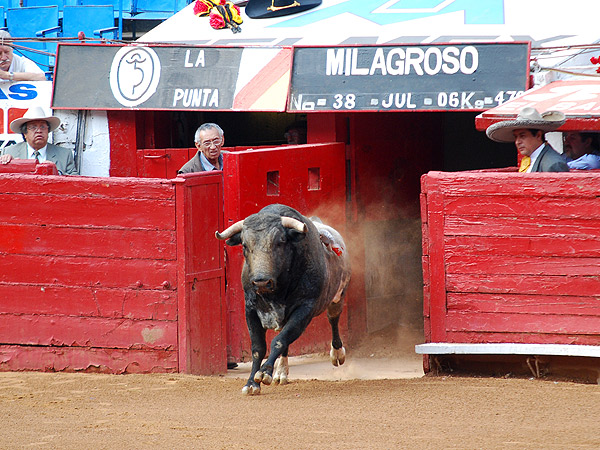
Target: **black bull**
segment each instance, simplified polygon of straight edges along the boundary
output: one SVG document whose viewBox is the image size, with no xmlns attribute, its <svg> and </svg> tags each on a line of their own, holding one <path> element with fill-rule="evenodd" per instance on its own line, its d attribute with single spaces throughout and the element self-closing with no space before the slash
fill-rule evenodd
<svg viewBox="0 0 600 450">
<path fill-rule="evenodd" d="M 332 330 L 331 359 L 334 366 L 345 362 L 345 350 L 339 335 L 338 325 L 343 306 L 343 298 L 350 279 L 350 268 L 345 243 L 337 231 L 315 220 L 308 219 L 294 209 L 284 205 L 272 204 L 215 235 L 231 246 L 242 245 L 244 257 L 242 280 L 245 296 L 246 320 L 251 340 L 252 356 L 252 367 L 250 376 L 242 392 L 249 395 L 260 394 L 260 382 L 269 385 L 274 380 L 282 384 L 286 384 L 289 370 L 287 362 L 288 348 L 304 331 L 312 319 L 327 310 L 327 316 Z M 268 359 L 260 366 L 266 354 L 266 329 L 274 329 L 280 333 L 272 340 Z"/>
</svg>

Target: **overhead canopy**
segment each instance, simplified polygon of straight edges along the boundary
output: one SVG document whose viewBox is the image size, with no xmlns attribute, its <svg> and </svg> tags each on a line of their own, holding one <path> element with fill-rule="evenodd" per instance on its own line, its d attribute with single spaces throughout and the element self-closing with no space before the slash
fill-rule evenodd
<svg viewBox="0 0 600 450">
<path fill-rule="evenodd" d="M 600 130 L 600 78 L 587 80 L 575 80 L 557 81 L 541 87 L 533 89 L 520 96 L 506 102 L 501 105 L 486 111 L 476 117 L 476 128 L 481 131 L 487 129 L 490 125 L 499 121 L 514 119 L 523 107 L 534 107 L 541 113 L 551 110 L 563 111 L 567 118 L 566 124 L 561 127 L 559 131 L 574 130 Z"/>
</svg>

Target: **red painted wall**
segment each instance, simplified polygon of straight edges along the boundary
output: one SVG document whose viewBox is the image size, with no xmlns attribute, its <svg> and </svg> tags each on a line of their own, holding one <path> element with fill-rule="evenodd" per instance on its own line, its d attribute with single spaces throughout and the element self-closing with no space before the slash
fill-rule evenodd
<svg viewBox="0 0 600 450">
<path fill-rule="evenodd" d="M 431 172 L 422 178 L 424 305 L 426 342 L 481 343 L 543 343 L 600 345 L 600 303 L 600 181 L 598 173 L 581 171 L 574 173 L 548 173 L 530 174 L 482 172 L 456 173 Z"/>
<path fill-rule="evenodd" d="M 219 292 L 224 282 L 221 247 L 216 243 L 209 247 L 191 244 L 209 240 L 194 236 L 191 227 L 206 228 L 211 232 L 221 225 L 221 218 L 214 214 L 198 218 L 196 211 L 203 203 L 220 204 L 221 175 L 206 174 L 176 181 L 149 179 L 71 177 L 0 174 L 0 370 L 87 370 L 113 372 L 174 372 L 180 370 L 195 373 L 213 373 L 225 370 L 225 355 L 202 347 L 204 339 L 193 335 L 189 330 L 210 323 L 220 331 L 222 324 L 210 317 L 196 315 L 199 299 L 189 293 L 189 279 L 209 280 L 214 288 L 204 290 L 206 306 L 217 305 L 216 314 L 219 319 Z M 192 353 L 211 351 L 210 360 L 194 360 Z M 217 335 L 217 344 L 223 346 Z"/>
<path fill-rule="evenodd" d="M 318 215 L 323 221 L 335 227 L 346 237 L 345 220 L 346 192 L 345 179 L 345 149 L 343 143 L 335 143 L 285 147 L 230 153 L 224 156 L 225 221 L 227 226 L 257 212 L 263 207 L 272 203 L 282 203 L 295 208 L 305 215 Z M 227 247 L 227 269 L 228 343 L 231 355 L 238 359 L 250 360 L 250 343 L 245 318 L 244 295 L 241 283 L 241 271 L 243 260 L 240 247 Z M 304 334 L 290 348 L 290 354 L 304 354 L 329 350 L 331 342 L 330 326 L 324 314 L 312 321 Z M 347 310 L 339 322 L 343 339 L 347 337 Z"/>
</svg>

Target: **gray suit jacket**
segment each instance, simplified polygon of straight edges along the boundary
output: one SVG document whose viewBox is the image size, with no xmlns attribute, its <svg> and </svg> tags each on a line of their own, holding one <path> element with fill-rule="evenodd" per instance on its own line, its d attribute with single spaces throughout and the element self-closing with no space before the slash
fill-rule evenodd
<svg viewBox="0 0 600 450">
<path fill-rule="evenodd" d="M 73 154 L 71 150 L 48 143 L 46 153 L 46 160 L 54 162 L 60 175 L 75 175 L 77 174 L 74 162 Z M 9 154 L 18 159 L 28 159 L 27 145 L 25 141 L 5 148 L 3 154 Z"/>
<path fill-rule="evenodd" d="M 532 167 L 531 172 L 567 172 L 570 170 L 565 158 L 548 144 L 546 144 Z"/>
</svg>

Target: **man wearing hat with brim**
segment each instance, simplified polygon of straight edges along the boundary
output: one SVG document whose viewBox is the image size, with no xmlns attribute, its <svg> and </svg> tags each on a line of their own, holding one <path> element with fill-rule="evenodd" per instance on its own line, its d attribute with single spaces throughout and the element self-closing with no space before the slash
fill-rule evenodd
<svg viewBox="0 0 600 450">
<path fill-rule="evenodd" d="M 39 162 L 50 161 L 55 164 L 60 175 L 77 175 L 73 154 L 71 150 L 48 143 L 49 133 L 55 130 L 61 123 L 60 118 L 46 114 L 43 108 L 39 107 L 32 107 L 27 110 L 23 117 L 13 120 L 10 124 L 11 131 L 22 134 L 24 141 L 8 147 L 4 149 L 2 156 L 0 156 L 0 163 L 7 164 L 13 159 L 35 159 Z"/>
<path fill-rule="evenodd" d="M 519 152 L 522 156 L 519 172 L 568 172 L 569 168 L 565 158 L 548 144 L 545 139 L 545 133 L 556 130 L 565 123 L 565 115 L 558 111 L 550 111 L 540 114 L 535 108 L 527 107 L 521 110 L 516 119 L 498 122 L 487 128 L 486 133 L 489 138 L 497 142 L 514 142 Z"/>
</svg>

